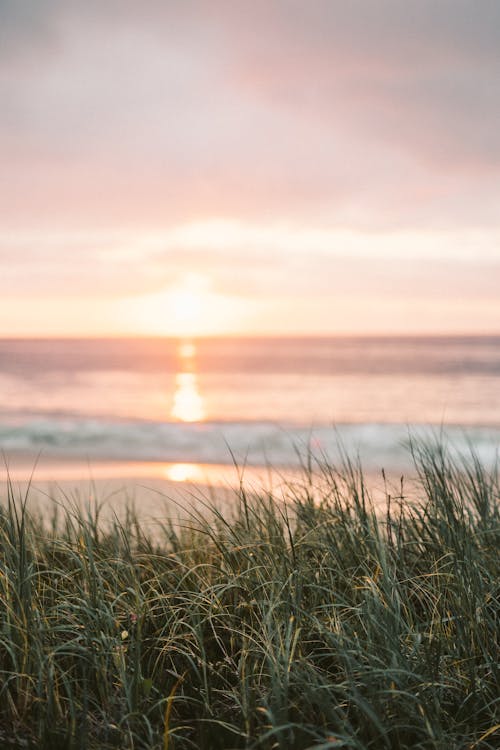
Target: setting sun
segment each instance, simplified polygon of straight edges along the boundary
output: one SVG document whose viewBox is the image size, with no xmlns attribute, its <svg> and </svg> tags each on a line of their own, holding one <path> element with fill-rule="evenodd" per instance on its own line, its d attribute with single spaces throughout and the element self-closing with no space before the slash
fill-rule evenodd
<svg viewBox="0 0 500 750">
<path fill-rule="evenodd" d="M 181 279 L 177 285 L 171 287 L 166 293 L 166 304 L 169 316 L 178 335 L 195 335 L 199 330 L 203 323 L 204 316 L 210 308 L 210 298 L 208 293 L 210 286 L 209 280 L 201 274 L 188 274 Z"/>
<path fill-rule="evenodd" d="M 198 294 L 189 290 L 181 290 L 171 293 L 171 299 L 172 309 L 175 317 L 178 321 L 184 324 L 193 323 L 199 320 L 202 309 L 202 300 Z"/>
<path fill-rule="evenodd" d="M 120 306 L 121 323 L 129 332 L 150 335 L 166 335 L 184 339 L 192 337 L 233 333 L 244 328 L 249 314 L 247 301 L 242 296 L 222 293 L 212 288 L 212 279 L 207 275 L 200 273 L 186 273 L 160 292 L 130 297 Z"/>
<path fill-rule="evenodd" d="M 208 291 L 210 286 L 209 280 L 204 276 L 197 274 L 189 274 L 180 280 L 179 285 L 171 288 L 167 294 L 168 303 L 173 321 L 178 328 L 179 332 L 183 334 L 194 333 L 198 330 L 209 307 Z"/>
</svg>

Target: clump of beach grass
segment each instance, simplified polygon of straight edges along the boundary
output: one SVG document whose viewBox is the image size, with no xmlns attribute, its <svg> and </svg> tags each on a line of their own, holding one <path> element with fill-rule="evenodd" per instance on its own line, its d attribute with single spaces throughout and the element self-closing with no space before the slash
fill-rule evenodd
<svg viewBox="0 0 500 750">
<path fill-rule="evenodd" d="M 7 748 L 71 749 L 142 748 L 157 750 L 253 748 L 295 750 L 310 748 L 484 750 L 499 748 L 499 484 L 497 470 L 486 470 L 476 458 L 452 460 L 443 446 L 414 447 L 418 481 L 408 502 L 403 484 L 395 495 L 387 488 L 384 509 L 374 506 L 359 466 L 348 461 L 337 470 L 325 462 L 306 466 L 303 481 L 292 484 L 280 500 L 270 492 L 251 493 L 243 485 L 235 492 L 233 513 L 228 517 L 215 509 L 191 516 L 188 524 L 165 523 L 153 533 L 145 531 L 131 507 L 122 519 L 102 524 L 97 510 L 88 513 L 68 508 L 51 522 L 29 511 L 10 483 L 0 513 L 0 746 Z"/>
</svg>

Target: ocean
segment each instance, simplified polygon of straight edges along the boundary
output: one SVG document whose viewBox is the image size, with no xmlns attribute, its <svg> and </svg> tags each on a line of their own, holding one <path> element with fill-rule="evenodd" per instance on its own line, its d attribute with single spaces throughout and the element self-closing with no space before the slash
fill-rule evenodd
<svg viewBox="0 0 500 750">
<path fill-rule="evenodd" d="M 250 466 L 296 466 L 308 452 L 338 462 L 342 450 L 360 457 L 366 469 L 406 469 L 410 461 L 408 447 L 410 439 L 432 439 L 443 432 L 456 450 L 467 451 L 471 445 L 484 461 L 494 461 L 500 442 L 500 336 L 434 337 L 342 337 L 322 338 L 224 338 L 181 340 L 155 338 L 127 339 L 5 339 L 0 341 L 0 447 L 8 461 L 19 456 L 31 461 L 39 454 L 55 462 L 73 460 L 98 463 L 102 461 L 229 465 L 234 461 Z"/>
</svg>

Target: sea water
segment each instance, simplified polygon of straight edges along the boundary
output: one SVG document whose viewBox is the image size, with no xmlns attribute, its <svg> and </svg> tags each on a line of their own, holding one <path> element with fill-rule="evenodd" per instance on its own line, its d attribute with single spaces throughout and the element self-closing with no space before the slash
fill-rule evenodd
<svg viewBox="0 0 500 750">
<path fill-rule="evenodd" d="M 435 438 L 444 432 L 457 451 L 472 448 L 486 461 L 494 461 L 500 440 L 500 336 L 434 337 L 341 337 L 323 338 L 224 338 L 181 340 L 154 338 L 132 339 L 5 339 L 0 341 L 0 448 L 7 457 L 44 455 L 57 459 L 228 464 L 234 460 L 250 465 L 295 466 L 308 452 L 337 461 L 342 451 L 360 456 L 367 469 L 406 467 L 410 440 Z"/>
</svg>

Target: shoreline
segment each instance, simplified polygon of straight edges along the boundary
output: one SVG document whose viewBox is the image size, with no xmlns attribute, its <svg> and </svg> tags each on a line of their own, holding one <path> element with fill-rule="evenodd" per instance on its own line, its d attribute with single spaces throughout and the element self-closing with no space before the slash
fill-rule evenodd
<svg viewBox="0 0 500 750">
<path fill-rule="evenodd" d="M 9 483 L 17 500 L 28 498 L 28 507 L 35 512 L 52 517 L 52 513 L 58 506 L 63 512 L 68 508 L 93 513 L 98 509 L 103 520 L 122 519 L 131 506 L 143 525 L 154 526 L 167 519 L 184 520 L 194 514 L 210 515 L 209 506 L 216 505 L 228 519 L 239 501 L 238 496 L 242 487 L 250 495 L 267 495 L 284 500 L 295 492 L 302 493 L 307 483 L 306 472 L 299 467 L 237 466 L 230 464 L 216 464 L 94 460 L 90 461 L 40 456 L 37 461 L 24 454 L 6 455 L 8 470 L 5 465 L 0 470 L 0 505 L 6 505 Z M 415 470 L 402 472 L 395 466 L 384 473 L 380 470 L 363 470 L 363 483 L 376 507 L 384 508 L 388 491 L 395 499 L 399 494 L 403 477 L 406 497 L 411 498 L 417 477 Z M 311 488 L 312 495 L 320 498 L 326 478 L 319 482 L 317 466 L 312 468 L 316 479 Z M 340 465 L 337 472 L 343 473 Z"/>
</svg>

